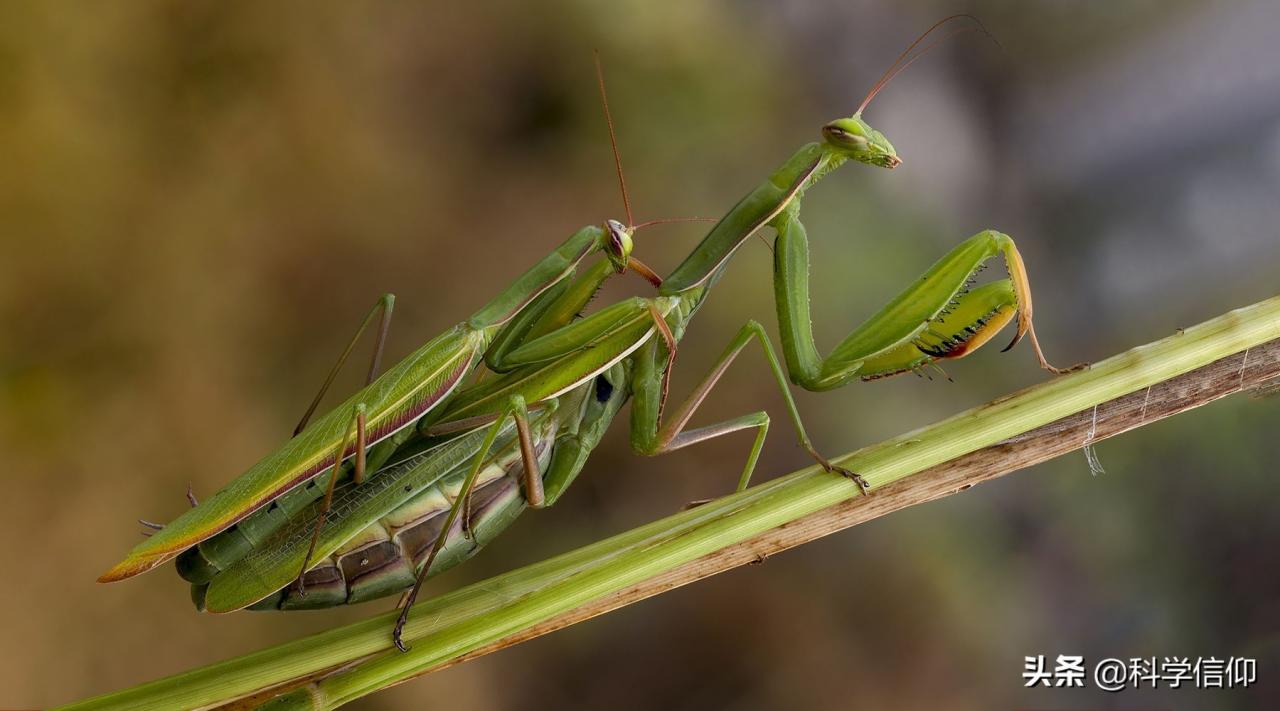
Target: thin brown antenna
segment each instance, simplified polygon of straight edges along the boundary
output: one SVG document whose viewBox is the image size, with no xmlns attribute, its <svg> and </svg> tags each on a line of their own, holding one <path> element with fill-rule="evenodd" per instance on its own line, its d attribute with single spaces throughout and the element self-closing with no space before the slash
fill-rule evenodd
<svg viewBox="0 0 1280 711">
<path fill-rule="evenodd" d="M 593 55 L 600 95 L 607 124 L 614 158 L 617 175 L 628 225 L 633 225 L 633 220 L 631 208 L 613 123 L 607 99 L 605 84 L 602 67 L 598 50 L 593 50 Z"/>
<path fill-rule="evenodd" d="M 677 217 L 675 218 L 662 218 L 651 220 L 634 225 L 632 229 L 637 230 L 655 225 L 675 223 L 694 222 L 716 222 L 721 218 L 709 217 Z"/>
<path fill-rule="evenodd" d="M 961 19 L 968 19 L 975 23 L 979 29 L 994 40 L 994 36 L 989 32 L 977 17 L 966 13 L 961 13 L 948 16 L 935 23 L 915 39 L 895 60 L 873 86 L 859 106 L 854 115 L 860 115 L 873 98 L 903 69 L 939 43 L 933 42 L 923 50 L 900 67 L 899 66 L 917 46 L 935 31 L 947 23 Z M 949 37 L 959 33 L 953 33 Z"/>
<path fill-rule="evenodd" d="M 887 78 L 885 85 L 912 64 L 938 45 L 956 36 L 970 32 L 986 32 L 985 29 L 977 27 L 968 27 L 953 31 L 941 37 L 927 45 L 921 50 L 907 61 L 893 71 Z M 866 103 L 864 101 L 864 105 L 860 107 L 858 113 L 860 114 Z"/>
</svg>

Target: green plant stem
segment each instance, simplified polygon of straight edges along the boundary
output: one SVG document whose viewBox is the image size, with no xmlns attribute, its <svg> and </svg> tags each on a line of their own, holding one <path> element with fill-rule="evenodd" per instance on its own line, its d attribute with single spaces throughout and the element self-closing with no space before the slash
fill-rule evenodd
<svg viewBox="0 0 1280 711">
<path fill-rule="evenodd" d="M 853 482 L 811 467 L 574 551 L 419 604 L 404 634 L 413 648 L 407 653 L 388 653 L 392 613 L 318 635 L 83 702 L 69 708 L 190 708 L 216 704 L 377 655 L 279 701 L 306 707 L 332 708 L 435 668 L 671 570 L 858 496 Z M 1229 313 L 1156 342 L 1119 354 L 1082 372 L 1060 377 L 840 458 L 839 463 L 860 473 L 874 487 L 865 505 L 884 504 L 876 495 L 891 483 L 1089 409 L 1095 412 L 1100 405 L 1243 352 L 1238 384 L 1245 385 L 1249 350 L 1280 338 L 1280 296 Z"/>
</svg>

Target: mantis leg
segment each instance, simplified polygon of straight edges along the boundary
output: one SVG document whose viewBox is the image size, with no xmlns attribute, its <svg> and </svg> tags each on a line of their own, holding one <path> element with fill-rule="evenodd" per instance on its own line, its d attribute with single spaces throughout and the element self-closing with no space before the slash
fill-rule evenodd
<svg viewBox="0 0 1280 711">
<path fill-rule="evenodd" d="M 506 418 L 516 417 L 523 463 L 526 473 L 531 472 L 540 479 L 537 460 L 532 443 L 528 437 L 527 414 L 525 403 L 519 396 L 515 396 L 495 419 L 477 453 L 443 524 L 419 572 L 412 588 L 406 597 L 393 631 L 393 639 L 396 646 L 402 652 L 408 651 L 402 640 L 402 632 L 410 611 L 420 591 L 439 552 L 444 545 L 450 531 L 461 513 L 468 507 L 478 474 L 490 452 Z M 522 418 L 527 422 L 523 428 L 519 425 Z"/>
<path fill-rule="evenodd" d="M 617 273 L 608 260 L 599 260 L 572 281 L 561 281 L 538 297 L 523 311 L 509 322 L 498 334 L 485 354 L 485 360 L 489 368 L 497 372 L 507 372 L 515 367 L 506 360 L 509 353 L 525 343 L 568 324 L 587 306 L 606 280 Z"/>
<path fill-rule="evenodd" d="M 1017 331 L 1007 350 L 1029 333 L 1040 367 L 1058 374 L 1081 368 L 1083 364 L 1059 370 L 1046 361 L 1032 329 L 1032 298 L 1025 267 L 1011 237 L 989 229 L 972 236 L 938 261 L 916 282 L 851 333 L 825 358 L 819 356 L 813 339 L 809 303 L 807 236 L 794 211 L 785 212 L 775 222 L 778 234 L 775 250 L 775 294 L 784 353 L 792 381 L 812 391 L 834 390 L 855 378 L 872 379 L 915 371 L 941 358 L 959 358 L 977 349 L 1017 316 Z M 988 259 L 1001 254 L 1008 268 L 1009 278 L 969 291 L 974 277 Z"/>
<path fill-rule="evenodd" d="M 307 552 L 296 580 L 297 591 L 300 597 L 305 597 L 305 575 L 309 567 L 321 532 L 331 509 L 334 493 L 345 453 L 354 433 L 356 443 L 354 479 L 358 484 L 363 481 L 366 462 L 366 407 L 364 402 L 356 405 L 349 425 L 344 429 L 344 433 L 336 450 L 330 477 L 323 503 L 317 517 Z"/>
<path fill-rule="evenodd" d="M 164 525 L 143 519 L 138 519 L 138 523 L 153 531 L 163 530 Z M 186 499 L 192 508 L 196 507 L 199 502 L 193 492 L 192 486 L 189 482 L 186 493 Z M 147 538 L 153 534 L 145 532 L 142 535 Z"/>
<path fill-rule="evenodd" d="M 544 507 L 545 497 L 542 475 L 538 463 L 528 422 L 528 414 L 524 407 L 523 400 L 520 400 L 519 408 L 513 415 L 516 425 L 523 467 L 523 481 L 526 500 L 529 506 L 536 509 Z M 470 516 L 470 500 L 471 492 L 468 491 L 468 521 Z"/>
<path fill-rule="evenodd" d="M 643 455 L 657 455 L 744 429 L 756 429 L 756 436 L 736 490 L 745 490 L 759 457 L 770 422 L 769 415 L 761 410 L 716 424 L 695 429 L 685 429 L 688 422 L 730 365 L 747 345 L 754 340 L 760 344 L 782 395 L 800 444 L 826 471 L 837 472 L 854 480 L 865 493 L 869 485 L 860 476 L 833 464 L 816 451 L 808 436 L 789 388 L 784 370 L 763 328 L 758 322 L 748 321 L 739 331 L 707 375 L 678 407 L 666 422 L 662 422 L 662 403 L 670 368 L 660 366 L 657 342 L 649 342 L 637 355 L 633 380 L 632 449 Z M 664 362 L 668 364 L 674 359 L 675 341 L 666 341 L 669 354 Z"/>
<path fill-rule="evenodd" d="M 382 296 L 364 318 L 350 341 L 327 376 L 319 391 L 300 420 L 293 433 L 294 437 L 303 431 L 329 388 L 354 349 L 361 336 L 376 314 L 380 313 L 378 333 L 366 380 L 366 385 L 376 377 L 389 329 L 395 299 L 394 294 L 388 293 Z"/>
<path fill-rule="evenodd" d="M 380 314 L 374 348 L 365 381 L 366 386 L 377 377 L 388 334 L 395 301 L 395 294 L 387 293 L 382 295 L 362 320 L 359 326 L 327 376 L 321 387 L 293 432 L 295 437 L 303 431 L 365 331 L 372 322 L 375 314 Z M 356 449 L 355 478 L 358 484 L 363 482 L 366 470 L 377 471 L 405 439 L 406 435 L 395 436 L 368 449 L 364 413 L 356 416 Z M 328 489 L 333 490 L 333 480 Z M 317 525 L 316 536 L 321 531 Z M 335 479 L 338 471 L 335 467 L 334 474 Z"/>
<path fill-rule="evenodd" d="M 523 466 L 522 481 L 525 497 L 528 505 L 534 508 L 542 508 L 545 498 L 542 477 L 529 424 L 529 416 L 527 407 L 523 397 L 516 395 L 510 399 L 507 413 L 511 416 L 516 426 L 517 436 Z M 462 531 L 465 536 L 471 537 L 472 497 L 474 487 L 469 479 L 459 497 L 462 507 Z M 500 429 L 504 414 L 500 414 L 495 423 Z M 487 445 L 481 449 L 488 451 Z M 443 546 L 443 538 L 439 544 Z"/>
</svg>

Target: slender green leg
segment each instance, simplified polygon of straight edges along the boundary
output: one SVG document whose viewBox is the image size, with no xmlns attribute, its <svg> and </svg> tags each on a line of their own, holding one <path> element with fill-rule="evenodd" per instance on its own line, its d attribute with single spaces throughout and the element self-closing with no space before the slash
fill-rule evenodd
<svg viewBox="0 0 1280 711">
<path fill-rule="evenodd" d="M 699 429 L 685 430 L 688 422 L 729 366 L 752 339 L 760 344 L 781 392 L 800 444 L 827 471 L 837 472 L 854 480 L 865 493 L 868 483 L 855 473 L 834 465 L 815 450 L 806 431 L 789 388 L 784 370 L 768 339 L 766 332 L 758 322 L 749 321 L 740 330 L 706 376 L 666 422 L 662 423 L 662 399 L 669 368 L 658 368 L 656 343 L 646 344 L 637 357 L 633 388 L 632 446 L 640 455 L 656 455 L 744 429 L 757 428 L 757 435 L 738 485 L 738 491 L 746 488 L 759 456 L 770 421 L 766 412 L 756 412 Z M 676 348 L 673 340 L 665 343 L 669 352 Z M 674 356 L 668 355 L 666 363 L 670 363 Z"/>
<path fill-rule="evenodd" d="M 652 320 L 667 349 L 667 358 L 665 366 L 662 368 L 661 387 L 658 405 L 658 415 L 660 419 L 665 407 L 669 392 L 671 375 L 678 352 L 678 341 L 662 314 L 652 302 L 646 302 L 647 309 Z"/>
<path fill-rule="evenodd" d="M 392 318 L 392 311 L 396 305 L 396 294 L 384 293 L 360 322 L 360 326 L 329 372 L 311 404 L 293 432 L 295 438 L 304 429 L 340 371 L 374 318 L 374 314 L 380 314 L 378 321 L 378 337 L 374 343 L 374 350 L 365 379 L 366 386 L 377 377 Z M 333 502 L 333 490 L 348 446 L 349 428 L 338 450 L 325 494 L 325 503 L 311 535 L 311 546 L 302 562 L 302 570 L 297 579 L 298 594 L 306 597 L 306 586 L 303 579 L 308 567 L 326 517 Z M 356 456 L 354 476 L 357 484 L 364 483 L 366 466 L 369 462 L 369 450 L 366 429 L 366 413 L 365 404 L 359 404 L 352 416 L 356 431 Z M 391 442 L 379 450 L 375 450 L 375 468 L 389 456 L 394 447 Z"/>
<path fill-rule="evenodd" d="M 923 276 L 855 330 L 824 359 L 818 354 L 812 332 L 809 304 L 809 264 L 807 236 L 793 208 L 774 220 L 778 235 L 775 252 L 775 292 L 783 349 L 792 381 L 812 391 L 831 390 L 857 378 L 870 379 L 914 370 L 939 358 L 957 358 L 971 353 L 1016 316 L 1017 330 L 1010 348 L 1029 332 L 1040 366 L 1055 373 L 1067 372 L 1051 365 L 1045 360 L 1032 330 L 1032 298 L 1025 268 L 1012 239 L 1002 233 L 986 230 L 966 240 L 932 266 Z M 989 258 L 1002 255 L 1011 277 L 1007 280 L 968 291 L 975 275 Z"/>
<path fill-rule="evenodd" d="M 523 398 L 519 400 L 520 406 L 514 414 L 522 460 L 525 498 L 529 506 L 536 509 L 542 508 L 545 504 L 545 494 L 542 477 L 533 443 L 528 420 L 528 414 L 524 407 Z M 467 500 L 470 507 L 470 493 Z M 470 509 L 468 509 L 468 521 L 470 514 Z"/>
<path fill-rule="evenodd" d="M 336 449 L 330 477 L 323 504 L 317 516 L 307 553 L 304 557 L 302 565 L 296 581 L 297 590 L 300 597 L 305 597 L 305 574 L 309 567 L 321 532 L 331 509 L 336 483 L 339 477 L 341 466 L 353 435 L 356 440 L 355 479 L 358 483 L 363 481 L 365 461 L 365 443 L 364 438 L 366 414 L 366 407 L 364 402 L 356 405 L 349 425 L 344 429 L 344 433 L 339 445 Z"/>
<path fill-rule="evenodd" d="M 506 418 L 515 417 L 518 412 L 526 419 L 526 426 L 520 434 L 523 463 L 527 471 L 537 472 L 537 463 L 532 444 L 526 437 L 528 430 L 525 403 L 519 397 L 513 397 L 491 425 L 484 441 L 474 457 L 471 467 L 461 486 L 459 493 L 452 505 L 439 533 L 419 571 L 413 587 L 406 597 L 393 631 L 393 639 L 396 646 L 401 652 L 408 651 L 402 640 L 402 632 L 410 611 L 420 591 L 439 552 L 443 547 L 450 531 L 462 512 L 468 505 L 476 480 Z"/>
<path fill-rule="evenodd" d="M 509 399 L 508 413 L 515 422 L 523 467 L 524 494 L 527 502 L 532 508 L 541 508 L 545 498 L 542 477 L 529 424 L 529 415 L 524 398 L 518 394 Z M 472 502 L 473 487 L 465 487 L 465 495 L 460 496 L 462 502 L 462 531 L 465 536 L 471 538 Z M 500 415 L 494 422 L 501 423 L 504 415 Z"/>
<path fill-rule="evenodd" d="M 617 273 L 609 260 L 599 260 L 571 282 L 567 280 L 559 283 L 541 295 L 498 333 L 485 355 L 486 364 L 495 372 L 507 372 L 516 367 L 507 361 L 507 355 L 523 344 L 567 325 L 587 306 L 606 280 Z"/>
<path fill-rule="evenodd" d="M 296 581 L 299 595 L 305 597 L 305 574 L 310 565 L 312 555 L 332 504 L 333 495 L 344 458 L 354 430 L 355 456 L 353 477 L 356 483 L 363 483 L 368 462 L 366 421 L 367 415 L 365 403 L 361 403 L 356 406 L 351 423 L 347 428 L 335 453 L 333 466 L 323 505 L 316 521 L 308 551 Z M 371 383 L 377 375 L 389 328 L 394 305 L 394 294 L 385 293 L 366 315 L 350 341 L 327 376 L 319 391 L 300 420 L 293 433 L 295 437 L 303 431 L 338 374 L 376 314 L 380 314 L 378 332 L 365 384 Z M 195 506 L 194 496 L 188 488 L 188 500 Z"/>
<path fill-rule="evenodd" d="M 157 531 L 163 529 L 165 525 L 142 519 L 138 519 L 138 523 L 153 531 Z M 192 486 L 189 482 L 186 493 L 186 498 L 192 508 L 196 507 L 199 502 L 193 492 Z M 152 535 L 150 532 L 143 532 L 143 537 L 148 537 Z"/>
<path fill-rule="evenodd" d="M 302 417 L 294 431 L 294 436 L 302 432 L 315 412 L 324 396 L 357 344 L 360 337 L 371 322 L 376 313 L 381 313 L 378 332 L 369 370 L 366 379 L 366 384 L 371 383 L 376 376 L 388 333 L 395 299 L 394 294 L 388 293 L 382 296 L 364 318 L 350 341 L 327 376 L 319 391 Z"/>
<path fill-rule="evenodd" d="M 505 363 L 506 354 L 524 342 L 537 321 L 563 299 L 572 286 L 568 280 L 557 283 L 538 296 L 522 311 L 499 330 L 483 356 L 488 371 L 498 373 L 509 372 L 512 368 Z M 603 261 L 604 268 L 609 268 L 609 262 Z M 483 373 L 486 369 L 476 369 Z"/>
</svg>

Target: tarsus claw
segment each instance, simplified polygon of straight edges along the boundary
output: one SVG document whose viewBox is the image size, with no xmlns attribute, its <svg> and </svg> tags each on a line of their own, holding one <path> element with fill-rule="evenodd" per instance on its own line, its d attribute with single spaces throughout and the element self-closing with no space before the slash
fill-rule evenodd
<svg viewBox="0 0 1280 711">
<path fill-rule="evenodd" d="M 395 646 L 400 652 L 405 653 L 410 650 L 404 643 L 402 639 L 403 629 L 407 621 L 408 607 L 401 607 L 401 613 L 397 620 L 393 630 L 393 641 Z"/>
<path fill-rule="evenodd" d="M 862 477 L 858 474 L 846 468 L 833 464 L 810 447 L 810 454 L 816 459 L 819 464 L 826 472 L 839 474 L 854 481 L 859 487 L 862 493 L 866 495 L 870 488 L 869 483 Z"/>
<path fill-rule="evenodd" d="M 865 496 L 869 491 L 870 487 L 869 483 L 860 475 L 846 468 L 832 465 L 829 470 L 830 472 L 837 473 L 850 479 L 856 483 L 861 491 Z"/>
</svg>

